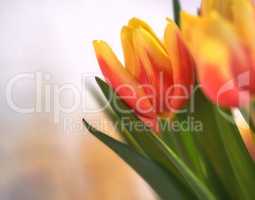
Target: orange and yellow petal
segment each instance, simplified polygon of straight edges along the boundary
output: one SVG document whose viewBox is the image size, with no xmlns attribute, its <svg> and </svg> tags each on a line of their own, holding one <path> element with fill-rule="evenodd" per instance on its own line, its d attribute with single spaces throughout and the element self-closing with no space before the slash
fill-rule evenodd
<svg viewBox="0 0 255 200">
<path fill-rule="evenodd" d="M 229 22 L 224 19 L 218 14 L 215 12 L 211 12 L 211 14 L 205 17 L 198 17 L 195 21 L 194 29 L 190 27 L 189 33 L 186 30 L 186 34 L 190 35 L 186 39 L 192 38 L 192 40 L 188 41 L 191 50 L 196 60 L 198 56 L 196 55 L 199 47 L 201 46 L 203 42 L 201 39 L 205 36 L 212 39 L 216 40 L 222 43 L 228 50 L 231 56 L 231 62 L 233 62 L 229 66 L 234 77 L 236 80 L 242 74 L 247 72 L 251 72 L 252 66 L 249 56 L 245 47 L 242 43 L 236 31 L 234 26 Z M 186 14 L 184 21 L 185 26 L 184 30 L 188 29 L 188 23 L 187 25 L 188 19 L 190 22 L 190 17 Z M 250 85 L 255 85 L 253 80 Z"/>
<path fill-rule="evenodd" d="M 214 102 L 218 102 L 224 106 L 237 106 L 245 104 L 249 98 L 249 92 L 255 93 L 255 44 L 255 30 L 254 26 L 255 22 L 255 9 L 250 0 L 203 0 L 201 8 L 202 16 L 192 16 L 182 12 L 181 19 L 182 32 L 189 48 L 193 55 L 197 65 L 197 69 L 200 81 L 203 86 L 205 92 Z M 233 88 L 222 93 L 223 89 L 228 87 Z M 247 77 L 248 72 L 249 77 Z"/>
<path fill-rule="evenodd" d="M 140 64 L 135 52 L 133 44 L 133 29 L 127 26 L 122 27 L 121 36 L 122 47 L 124 55 L 125 62 L 125 66 L 128 72 L 132 74 L 135 78 L 137 78 L 141 72 Z"/>
<path fill-rule="evenodd" d="M 233 2 L 233 0 L 202 0 L 201 9 L 201 14 L 205 16 L 206 15 L 210 14 L 210 12 L 215 11 L 219 13 L 226 18 L 231 19 L 232 17 L 232 13 L 231 9 Z"/>
<path fill-rule="evenodd" d="M 196 33 L 199 28 L 199 26 L 201 22 L 201 17 L 197 16 L 191 15 L 183 11 L 182 13 L 181 11 L 181 30 L 182 36 L 184 39 L 191 52 L 195 50 L 196 49 L 196 45 L 198 41 L 199 37 L 198 37 L 197 33 Z"/>
<path fill-rule="evenodd" d="M 171 60 L 172 67 L 173 73 L 173 90 L 172 97 L 169 102 L 172 108 L 179 109 L 185 104 L 189 97 L 192 84 L 193 85 L 195 76 L 194 71 L 195 70 L 194 61 L 183 39 L 179 29 L 176 24 L 172 21 L 168 21 L 167 27 L 165 32 L 164 41 L 167 51 Z"/>
<path fill-rule="evenodd" d="M 163 46 L 151 27 L 145 22 L 144 21 L 134 17 L 135 18 L 130 19 L 128 24 L 128 28 L 129 27 L 133 29 L 141 28 L 145 30 L 156 40 L 157 40 L 158 44 Z"/>
<path fill-rule="evenodd" d="M 165 111 L 166 107 L 164 100 L 165 93 L 167 89 L 171 86 L 173 82 L 172 77 L 172 72 L 171 63 L 169 59 L 168 55 L 165 49 L 162 44 L 158 42 L 152 34 L 143 28 L 138 28 L 134 30 L 134 36 L 133 41 L 135 48 L 136 53 L 145 70 L 146 74 L 149 79 L 150 83 L 155 89 L 155 94 L 157 110 L 159 112 Z"/>
<path fill-rule="evenodd" d="M 128 72 L 131 73 L 140 84 L 147 84 L 149 83 L 148 78 L 145 72 L 144 68 L 137 55 L 136 54 L 133 42 L 133 38 L 134 28 L 126 26 L 125 25 L 122 29 L 121 34 L 122 47 L 123 49 L 125 61 L 125 66 Z"/>
<path fill-rule="evenodd" d="M 249 99 L 249 93 L 247 90 L 243 90 L 239 88 L 233 75 L 232 74 L 230 65 L 231 65 L 231 55 L 227 47 L 219 41 L 215 40 L 201 38 L 201 42 L 202 44 L 198 50 L 198 53 L 199 59 L 197 59 L 197 69 L 200 83 L 204 92 L 213 102 L 222 106 L 233 107 L 237 107 L 242 106 L 248 103 Z"/>
<path fill-rule="evenodd" d="M 232 7 L 233 15 L 233 25 L 235 26 L 236 30 L 239 34 L 241 38 L 243 43 L 247 46 L 252 48 L 254 52 L 255 48 L 255 8 L 253 4 L 252 6 L 252 3 L 248 1 L 244 1 L 244 2 L 237 1 Z"/>
<path fill-rule="evenodd" d="M 118 94 L 127 104 L 131 108 L 138 113 L 147 117 L 155 118 L 155 112 L 150 101 L 146 96 L 145 92 L 139 85 L 139 84 L 129 72 L 125 70 L 125 69 L 115 55 L 112 50 L 105 42 L 101 41 L 94 41 L 93 45 L 95 49 L 97 58 L 102 72 L 106 79 Z"/>
<path fill-rule="evenodd" d="M 223 0 L 225 1 L 219 0 L 203 0 L 201 6 L 202 12 L 204 16 L 207 16 L 211 14 L 211 12 L 216 12 L 222 16 L 225 19 L 232 23 L 236 27 L 236 31 L 240 34 L 245 43 L 254 47 L 255 26 L 255 10 L 254 3 L 250 0 Z"/>
<path fill-rule="evenodd" d="M 146 85 L 150 85 L 149 77 L 147 75 L 144 67 L 142 62 L 140 61 L 138 56 L 135 51 L 135 45 L 133 42 L 133 37 L 135 28 L 136 27 L 128 25 L 130 26 L 124 26 L 122 29 L 121 34 L 121 38 L 124 55 L 125 61 L 125 65 L 128 72 L 132 74 L 139 83 L 142 86 Z M 153 91 L 148 87 L 143 87 L 145 92 L 148 96 L 153 97 Z M 138 23 L 138 19 L 134 18 L 131 21 Z M 150 100 L 153 104 L 153 100 L 151 97 Z"/>
<path fill-rule="evenodd" d="M 245 2 L 236 2 L 236 4 L 232 7 L 233 13 L 233 23 L 236 29 L 236 30 L 240 37 L 244 47 L 246 50 L 246 54 L 249 59 L 250 63 L 246 65 L 250 66 L 250 90 L 254 95 L 255 91 L 255 8 L 252 2 L 247 1 Z"/>
</svg>

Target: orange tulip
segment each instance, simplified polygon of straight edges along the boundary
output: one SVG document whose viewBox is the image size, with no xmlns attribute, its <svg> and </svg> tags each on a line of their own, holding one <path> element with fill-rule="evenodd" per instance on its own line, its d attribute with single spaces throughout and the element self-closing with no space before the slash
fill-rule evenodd
<svg viewBox="0 0 255 200">
<path fill-rule="evenodd" d="M 125 65 L 123 66 L 111 49 L 104 41 L 94 41 L 94 46 L 99 64 L 102 72 L 108 82 L 114 89 L 117 93 L 136 114 L 141 119 L 146 122 L 152 122 L 151 126 L 155 127 L 157 116 L 169 116 L 175 111 L 182 108 L 189 97 L 190 91 L 190 87 L 193 83 L 193 60 L 189 53 L 178 28 L 173 22 L 169 21 L 165 33 L 164 42 L 161 42 L 150 27 L 144 22 L 136 18 L 134 18 L 129 21 L 128 25 L 123 27 L 121 33 L 121 38 L 125 61 Z"/>
<path fill-rule="evenodd" d="M 231 107 L 238 107 L 246 105 L 250 99 L 250 95 L 255 93 L 255 10 L 254 6 L 250 0 L 202 0 L 200 16 L 192 16 L 183 12 L 181 19 L 181 25 L 184 37 L 195 60 L 198 77 L 204 92 L 212 101 L 222 106 Z"/>
</svg>

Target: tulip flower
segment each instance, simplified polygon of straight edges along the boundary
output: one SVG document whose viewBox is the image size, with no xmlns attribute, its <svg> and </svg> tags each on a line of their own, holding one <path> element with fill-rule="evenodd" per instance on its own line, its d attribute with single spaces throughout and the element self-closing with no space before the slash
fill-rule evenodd
<svg viewBox="0 0 255 200">
<path fill-rule="evenodd" d="M 186 46 L 178 28 L 173 22 L 169 21 L 166 30 L 164 38 L 164 42 L 161 42 L 151 28 L 144 22 L 136 18 L 134 18 L 129 21 L 128 25 L 123 27 L 121 33 L 121 39 L 124 55 L 125 65 L 121 63 L 106 42 L 102 41 L 94 41 L 94 46 L 98 62 L 102 72 L 108 82 L 122 99 L 137 115 L 141 119 L 146 122 L 151 122 L 155 125 L 158 116 L 170 116 L 175 111 L 182 108 L 189 97 L 190 92 L 189 88 L 193 83 L 193 68 L 194 62 Z"/>
<path fill-rule="evenodd" d="M 246 105 L 255 91 L 255 8 L 253 4 L 250 0 L 203 0 L 199 16 L 192 16 L 183 12 L 181 18 L 181 25 L 183 34 L 189 48 L 195 60 L 198 78 L 205 94 L 214 102 L 221 106 L 230 107 L 240 107 Z"/>
</svg>

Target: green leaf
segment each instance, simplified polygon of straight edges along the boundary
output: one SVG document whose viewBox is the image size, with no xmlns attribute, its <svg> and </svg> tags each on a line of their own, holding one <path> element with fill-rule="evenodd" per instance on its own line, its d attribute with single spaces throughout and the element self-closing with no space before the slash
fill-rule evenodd
<svg viewBox="0 0 255 200">
<path fill-rule="evenodd" d="M 189 123 L 189 112 L 184 114 L 177 114 L 171 121 L 169 127 L 163 129 L 163 133 L 162 137 L 165 142 L 170 146 L 174 146 L 175 153 L 185 162 L 196 175 L 214 194 L 218 199 L 229 199 L 229 195 L 224 191 L 224 187 L 222 187 L 222 184 L 217 176 L 210 163 L 198 146 L 196 142 L 196 137 L 194 137 L 195 132 L 190 131 L 191 128 L 177 127 L 176 125 L 180 125 L 184 123 L 187 124 Z M 171 126 L 171 123 L 176 124 Z"/>
<path fill-rule="evenodd" d="M 155 149 L 152 143 L 147 139 L 149 135 L 153 134 L 157 134 L 153 132 L 140 121 L 133 113 L 130 109 L 117 95 L 113 90 L 112 88 L 107 85 L 104 81 L 99 78 L 96 77 L 96 80 L 103 93 L 111 106 L 113 110 L 119 118 L 119 122 L 121 127 L 125 129 L 138 144 L 143 150 L 147 155 L 153 158 L 163 165 L 169 170 L 174 171 L 174 172 L 177 176 L 179 174 L 173 165 L 168 163 L 168 161 L 164 155 L 161 155 L 161 151 L 157 149 Z M 138 126 L 139 124 L 139 128 L 135 128 Z"/>
<path fill-rule="evenodd" d="M 178 138 L 175 132 L 173 131 L 172 130 L 170 126 L 171 126 L 171 123 L 168 118 L 161 118 L 160 121 L 159 125 L 160 127 L 160 136 L 165 143 L 179 156 L 181 156 L 183 151 L 182 150 L 178 142 Z"/>
<path fill-rule="evenodd" d="M 172 127 L 173 125 L 171 124 L 175 124 L 179 125 L 182 123 L 188 123 L 187 120 L 188 113 L 184 113 L 186 114 L 179 114 L 175 115 L 171 121 L 167 120 L 161 120 L 161 126 L 163 126 L 162 130 L 161 131 L 161 136 L 163 140 L 169 147 L 173 149 L 176 154 L 183 160 L 184 160 L 187 165 L 202 179 L 204 178 L 204 168 L 203 164 L 201 160 L 200 152 L 199 152 L 193 137 L 193 133 L 188 130 L 181 130 L 180 131 L 181 127 L 176 130 Z"/>
<path fill-rule="evenodd" d="M 138 129 L 133 127 L 137 124 L 143 124 L 121 100 L 109 86 L 105 82 L 98 78 L 96 78 L 97 82 L 113 109 L 119 117 L 120 119 L 124 118 L 127 120 L 124 124 L 125 128 L 131 133 L 133 137 L 138 143 L 144 151 L 150 158 L 158 163 L 163 167 L 173 174 L 178 177 L 179 181 L 188 184 L 189 186 L 197 196 L 200 199 L 216 199 L 209 189 L 203 184 L 200 180 L 174 152 L 174 151 L 167 146 L 154 132 L 144 125 L 144 127 Z"/>
<path fill-rule="evenodd" d="M 212 168 L 216 175 L 215 179 L 218 178 L 223 185 L 222 188 L 222 191 L 231 196 L 231 199 L 244 199 L 238 178 L 236 175 L 237 172 L 234 165 L 232 156 L 230 149 L 235 148 L 231 145 L 236 144 L 232 141 L 228 141 L 227 136 L 234 135 L 238 135 L 235 128 L 229 128 L 230 124 L 220 117 L 218 111 L 216 113 L 217 107 L 210 102 L 204 95 L 201 90 L 197 90 L 192 103 L 193 107 L 192 106 L 193 111 L 191 114 L 195 121 L 199 121 L 203 124 L 203 128 L 201 132 L 194 133 L 194 137 L 195 137 L 201 152 L 202 152 L 207 160 L 207 162 L 211 163 Z M 239 137 L 239 145 L 240 145 L 235 151 L 239 151 L 238 156 L 243 157 L 241 156 L 247 157 L 247 152 L 242 150 L 243 146 L 240 143 L 242 141 Z M 250 169 L 246 172 L 246 168 L 244 164 L 243 168 L 239 168 L 240 173 L 249 173 Z M 213 180 L 213 175 L 208 176 L 208 180 Z M 239 160 L 235 162 L 240 162 L 239 166 L 243 164 Z M 250 187 L 245 184 L 241 187 Z M 222 187 L 221 186 L 217 188 L 219 189 Z M 230 140 L 235 140 L 233 138 Z M 236 141 L 238 138 L 235 138 Z"/>
<path fill-rule="evenodd" d="M 127 129 L 122 127 L 121 124 L 121 122 L 119 122 L 118 124 L 117 122 L 118 129 L 121 134 L 121 135 L 126 142 L 131 146 L 132 146 L 134 150 L 135 150 L 141 154 L 145 156 L 146 156 L 146 155 L 142 148 L 141 147 L 136 141 L 133 137 L 128 131 Z"/>
<path fill-rule="evenodd" d="M 222 109 L 215 107 L 215 114 L 217 122 L 218 127 L 220 131 L 220 135 L 224 144 L 225 149 L 234 172 L 236 178 L 242 193 L 242 199 L 250 200 L 255 199 L 255 192 L 254 188 L 255 182 L 255 166 L 253 161 L 249 154 L 249 153 L 244 144 L 239 131 L 234 122 L 232 115 L 230 111 L 226 109 Z M 227 120 L 228 119 L 223 116 L 227 116 L 232 119 L 232 122 Z"/>
<path fill-rule="evenodd" d="M 236 196 L 239 196 L 240 190 L 238 190 L 238 186 L 236 184 L 236 180 L 230 163 L 228 159 L 228 156 L 224 148 L 224 145 L 220 136 L 217 124 L 214 115 L 213 116 L 214 110 L 214 106 L 204 95 L 200 90 L 196 90 L 193 103 L 191 102 L 192 107 L 193 111 L 191 111 L 191 116 L 194 117 L 194 120 L 202 123 L 203 129 L 193 134 L 200 150 L 211 165 L 217 176 L 215 176 L 219 178 L 223 185 L 223 190 L 225 190 L 232 198 L 236 198 Z"/>
<path fill-rule="evenodd" d="M 172 0 L 173 2 L 173 7 L 174 15 L 174 19 L 177 25 L 180 25 L 180 16 L 181 6 L 179 0 Z"/>
<path fill-rule="evenodd" d="M 183 199 L 194 199 L 193 194 L 183 185 L 178 181 L 174 175 L 169 172 L 167 172 L 160 167 L 152 161 L 146 158 L 134 151 L 128 146 L 118 141 L 117 141 L 103 133 L 97 130 L 92 127 L 83 119 L 85 125 L 90 132 L 102 142 L 110 148 L 116 153 L 127 163 L 142 177 L 146 180 L 149 185 L 156 191 L 162 200 Z"/>
<path fill-rule="evenodd" d="M 105 110 L 104 110 L 107 115 L 107 117 L 111 119 L 113 121 L 117 122 L 116 125 L 118 126 L 116 126 L 123 140 L 131 146 L 138 152 L 144 155 L 145 154 L 141 147 L 139 145 L 134 139 L 130 133 L 124 128 L 122 127 L 120 122 L 118 123 L 119 118 L 118 117 L 116 114 L 117 113 L 114 113 L 109 105 L 107 105 Z M 93 88 L 94 87 L 89 87 L 89 89 L 90 91 L 97 103 L 103 107 L 105 106 L 105 102 L 101 95 L 99 95 L 98 91 Z"/>
<path fill-rule="evenodd" d="M 97 77 L 96 76 L 96 80 L 99 86 L 110 105 L 117 117 L 118 123 L 118 127 L 119 131 L 125 135 L 127 135 L 123 137 L 129 138 L 129 142 L 132 143 L 132 147 L 136 146 L 136 150 L 138 149 L 143 149 L 143 153 L 145 145 L 147 147 L 145 138 L 144 134 L 133 134 L 132 128 L 134 130 L 136 125 L 141 125 L 140 129 L 146 131 L 144 132 L 148 133 L 149 128 L 145 126 L 142 122 L 140 122 L 130 109 L 118 96 L 113 90 L 112 88 L 107 85 L 104 81 Z M 140 150 L 137 152 L 141 153 L 141 151 Z M 152 149 L 149 146 L 148 149 Z"/>
<path fill-rule="evenodd" d="M 201 199 L 216 199 L 216 198 L 211 192 L 189 168 L 166 144 L 157 136 L 153 134 L 149 135 L 148 140 L 150 140 L 154 147 L 154 148 L 158 148 L 161 152 L 161 154 L 165 155 L 169 163 L 171 163 L 177 168 L 179 172 L 186 181 L 190 187 L 200 200 Z"/>
</svg>

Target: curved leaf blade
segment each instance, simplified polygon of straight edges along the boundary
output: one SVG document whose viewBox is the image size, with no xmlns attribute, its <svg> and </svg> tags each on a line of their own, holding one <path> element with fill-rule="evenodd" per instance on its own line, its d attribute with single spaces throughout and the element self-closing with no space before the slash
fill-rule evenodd
<svg viewBox="0 0 255 200">
<path fill-rule="evenodd" d="M 146 127 L 139 129 L 130 128 L 130 124 L 126 123 L 124 125 L 126 129 L 130 132 L 135 139 L 140 145 L 148 156 L 170 172 L 174 174 L 178 177 L 179 181 L 189 186 L 199 199 L 203 200 L 205 199 L 212 200 L 216 199 L 216 198 L 209 189 L 190 169 L 174 152 L 174 151 L 167 146 L 152 130 Z M 99 78 L 95 78 L 98 84 L 105 96 L 109 102 L 112 108 L 119 117 L 122 118 L 128 119 L 128 122 L 132 124 L 143 124 L 124 103 L 116 94 L 111 87 Z M 123 109 L 117 109 L 121 107 Z M 127 112 L 123 112 L 124 109 Z"/>
<path fill-rule="evenodd" d="M 87 129 L 97 138 L 111 149 L 117 154 L 137 172 L 140 176 L 144 178 L 147 182 L 158 194 L 162 200 L 183 199 L 194 199 L 193 194 L 179 182 L 173 174 L 167 172 L 160 167 L 152 161 L 146 158 L 134 151 L 128 146 L 95 129 L 91 126 L 84 120 L 83 121 Z"/>
</svg>

